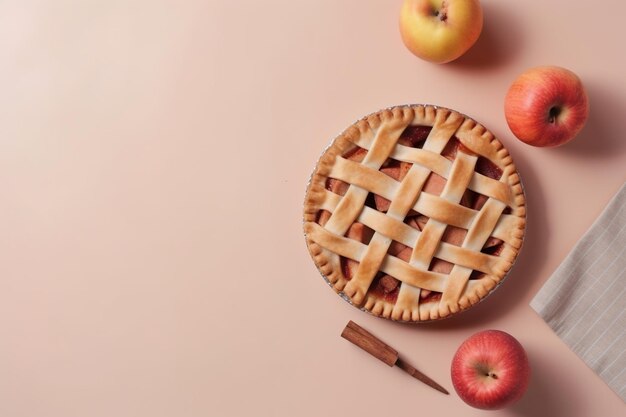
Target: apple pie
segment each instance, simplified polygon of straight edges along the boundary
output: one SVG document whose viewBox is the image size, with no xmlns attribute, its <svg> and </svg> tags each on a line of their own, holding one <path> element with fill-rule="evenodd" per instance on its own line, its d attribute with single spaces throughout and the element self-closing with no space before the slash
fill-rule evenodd
<svg viewBox="0 0 626 417">
<path fill-rule="evenodd" d="M 405 322 L 421 322 L 447 317 L 473 306 L 496 288 L 511 268 L 521 248 L 525 230 L 525 196 L 513 160 L 500 141 L 481 124 L 453 110 L 427 105 L 411 105 L 382 110 L 357 121 L 336 138 L 321 156 L 313 172 L 306 192 L 304 208 L 304 230 L 308 249 L 317 267 L 332 288 L 352 304 L 375 315 Z"/>
</svg>

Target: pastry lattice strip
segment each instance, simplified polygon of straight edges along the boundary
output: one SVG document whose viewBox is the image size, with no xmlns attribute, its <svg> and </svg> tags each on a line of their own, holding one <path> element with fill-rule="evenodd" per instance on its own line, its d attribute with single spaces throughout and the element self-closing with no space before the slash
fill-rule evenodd
<svg viewBox="0 0 626 417">
<path fill-rule="evenodd" d="M 468 230 L 478 214 L 476 210 L 454 203 L 432 194 L 422 193 L 412 209 L 427 217 L 432 218 L 456 227 Z M 498 221 L 491 235 L 505 242 L 512 244 L 517 237 L 510 232 L 520 223 L 519 217 L 503 214 Z M 380 184 L 375 184 L 369 191 L 391 201 L 397 182 L 390 177 L 376 170 L 372 175 L 379 175 L 384 178 Z M 320 209 L 333 213 L 342 197 L 325 189 L 325 198 Z M 337 175 L 336 179 L 349 183 L 348 179 L 354 179 L 354 185 L 359 185 L 359 179 L 350 175 L 346 176 Z M 366 206 L 362 209 L 366 212 L 370 210 L 378 212 Z M 356 221 L 366 224 L 369 228 L 376 229 L 361 221 L 359 216 Z M 403 242 L 406 246 L 413 246 Z M 436 206 L 440 209 L 432 209 Z"/>
<path fill-rule="evenodd" d="M 386 234 L 392 239 L 412 249 L 421 232 L 417 229 L 390 217 L 379 211 L 365 206 L 356 221 L 368 227 L 373 230 L 387 230 Z M 467 249 L 442 241 L 435 252 L 435 257 L 451 263 L 455 263 L 488 274 L 494 274 L 499 261 L 499 257 Z M 325 191 L 328 193 L 327 199 L 323 205 L 322 209 L 332 213 L 335 209 L 340 196 L 329 191 Z M 343 256 L 349 258 L 358 262 L 357 256 L 349 254 Z M 501 234 L 496 232 L 497 227 L 493 234 L 494 238 L 500 236 L 504 237 L 505 233 Z M 317 231 L 314 236 L 318 236 Z"/>
<path fill-rule="evenodd" d="M 392 159 L 419 165 L 424 167 L 445 179 L 449 180 L 450 170 L 452 166 L 452 162 L 441 155 L 425 149 L 413 148 L 399 144 L 398 143 L 390 156 Z M 474 172 L 468 185 L 468 189 L 491 198 L 495 198 L 509 205 L 514 204 L 510 189 L 505 182 L 496 180 L 483 175 L 477 172 Z M 373 142 L 364 137 L 360 137 L 354 144 L 369 151 Z"/>
</svg>

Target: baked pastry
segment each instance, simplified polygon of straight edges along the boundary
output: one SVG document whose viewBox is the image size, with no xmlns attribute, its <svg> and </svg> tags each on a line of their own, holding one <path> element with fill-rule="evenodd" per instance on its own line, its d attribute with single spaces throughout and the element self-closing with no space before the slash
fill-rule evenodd
<svg viewBox="0 0 626 417">
<path fill-rule="evenodd" d="M 353 304 L 376 315 L 401 321 L 416 322 L 443 318 L 468 308 L 487 296 L 502 280 L 510 269 L 520 250 L 525 230 L 525 199 L 518 173 L 508 152 L 492 133 L 473 120 L 453 110 L 427 105 L 413 105 L 381 110 L 356 122 L 335 139 L 322 155 L 315 168 L 306 192 L 304 208 L 304 230 L 308 249 L 321 274 L 337 292 Z"/>
</svg>

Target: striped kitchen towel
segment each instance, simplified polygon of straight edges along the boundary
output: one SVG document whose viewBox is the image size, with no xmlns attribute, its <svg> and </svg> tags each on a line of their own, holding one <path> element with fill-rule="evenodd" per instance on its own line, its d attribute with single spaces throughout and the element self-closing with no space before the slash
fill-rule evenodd
<svg viewBox="0 0 626 417">
<path fill-rule="evenodd" d="M 531 302 L 531 306 L 569 347 L 591 368 L 626 402 L 626 341 L 625 337 L 626 319 L 626 184 L 624 184 L 599 217 L 545 284 Z"/>
</svg>

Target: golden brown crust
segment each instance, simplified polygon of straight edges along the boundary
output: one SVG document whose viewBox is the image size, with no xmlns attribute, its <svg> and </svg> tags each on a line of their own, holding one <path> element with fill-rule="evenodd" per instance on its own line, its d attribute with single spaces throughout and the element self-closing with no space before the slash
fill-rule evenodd
<svg viewBox="0 0 626 417">
<path fill-rule="evenodd" d="M 492 291 L 507 274 L 520 250 L 525 230 L 525 197 L 518 173 L 507 150 L 493 134 L 475 121 L 452 110 L 425 105 L 395 107 L 374 113 L 356 122 L 337 137 L 319 159 L 307 189 L 304 206 L 304 230 L 308 248 L 317 267 L 334 289 L 350 302 L 375 315 L 405 322 L 419 322 L 447 317 L 474 305 Z M 368 289 L 379 270 L 401 281 L 400 291 L 395 302 Z M 397 144 L 397 140 L 408 125 L 433 126 L 423 150 Z M 413 164 L 403 181 L 399 182 L 378 170 L 388 157 Z M 370 245 L 342 236 L 356 220 L 375 231 Z M 450 181 L 440 196 L 419 192 L 430 171 Z M 499 181 L 473 171 L 478 157 L 487 158 L 503 172 Z M 463 228 L 469 231 L 461 247 L 441 241 L 446 225 Z M 481 210 L 474 210 L 458 203 L 467 188 L 488 197 Z M 386 253 L 392 240 L 414 249 L 409 263 Z M 370 191 L 390 201 L 387 215 L 365 205 L 365 199 Z M 410 209 L 429 217 L 423 232 L 402 222 Z M 452 162 L 440 155 L 453 135 L 464 148 Z M 449 275 L 428 271 L 428 265 L 433 256 L 455 265 Z M 482 246 L 490 236 L 502 240 L 502 249 L 498 256 L 481 253 Z M 335 178 L 351 185 L 342 197 L 326 189 L 327 178 Z M 342 271 L 341 256 L 360 263 L 355 276 L 349 280 Z M 368 149 L 364 161 L 357 162 L 341 157 L 357 147 Z M 425 290 L 443 293 L 440 299 L 421 299 L 420 292 Z M 316 223 L 320 210 L 326 210 L 330 220 L 323 227 Z M 468 279 L 473 269 L 485 274 L 478 279 Z M 406 195 L 407 190 L 418 187 L 416 196 Z M 502 214 L 507 206 L 511 214 Z"/>
</svg>

